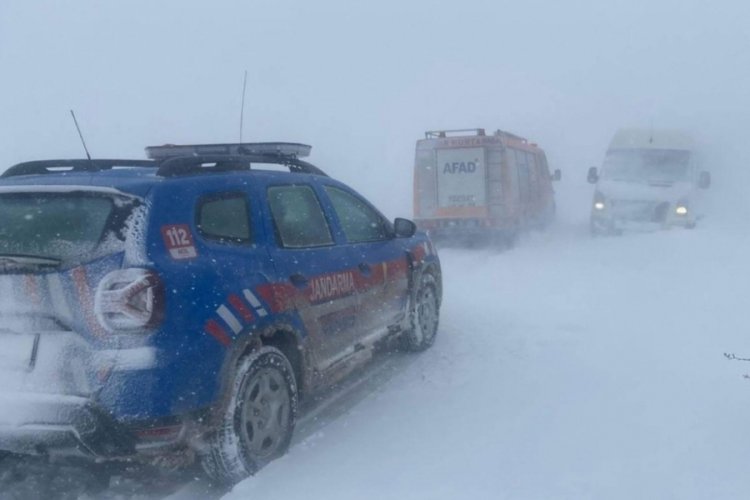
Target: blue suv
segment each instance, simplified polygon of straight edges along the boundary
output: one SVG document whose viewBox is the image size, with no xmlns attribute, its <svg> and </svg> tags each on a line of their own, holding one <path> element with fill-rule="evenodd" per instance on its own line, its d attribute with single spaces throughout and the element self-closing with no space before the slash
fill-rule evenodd
<svg viewBox="0 0 750 500">
<path fill-rule="evenodd" d="M 289 142 L 147 147 L 149 160 L 57 160 L 25 162 L 8 169 L 0 179 L 0 346 L 0 406 L 0 449 L 10 453 L 92 457 L 99 460 L 198 456 L 211 478 L 231 484 L 253 473 L 288 448 L 300 401 L 320 392 L 368 361 L 376 347 L 396 337 L 408 350 L 419 351 L 431 345 L 437 331 L 442 290 L 440 264 L 432 243 L 406 218 L 390 222 L 362 196 L 302 159 L 311 147 Z"/>
</svg>

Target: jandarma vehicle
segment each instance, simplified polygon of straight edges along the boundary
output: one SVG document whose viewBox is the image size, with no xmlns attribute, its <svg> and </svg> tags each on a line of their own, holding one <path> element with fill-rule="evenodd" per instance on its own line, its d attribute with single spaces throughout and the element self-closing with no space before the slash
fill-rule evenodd
<svg viewBox="0 0 750 500">
<path fill-rule="evenodd" d="M 431 243 L 408 219 L 389 221 L 363 197 L 304 160 L 311 147 L 289 143 L 147 147 L 150 160 L 53 160 L 22 163 L 7 170 L 0 180 L 0 319 L 0 374 L 4 378 L 0 395 L 0 450 L 21 454 L 76 455 L 99 460 L 197 455 L 211 478 L 230 483 L 242 479 L 284 452 L 290 441 L 300 400 L 328 387 L 367 361 L 380 342 L 401 342 L 406 349 L 419 352 L 432 344 L 437 331 L 442 292 L 440 263 Z"/>
</svg>

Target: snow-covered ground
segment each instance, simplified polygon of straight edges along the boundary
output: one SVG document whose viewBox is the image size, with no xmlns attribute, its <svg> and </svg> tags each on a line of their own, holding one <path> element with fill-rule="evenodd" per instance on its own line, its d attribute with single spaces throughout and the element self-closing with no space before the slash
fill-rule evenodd
<svg viewBox="0 0 750 500">
<path fill-rule="evenodd" d="M 411 359 L 393 361 L 388 378 L 366 390 L 361 401 L 310 431 L 308 424 L 288 454 L 234 488 L 225 499 L 479 499 L 750 499 L 750 382 L 742 377 L 750 364 L 726 359 L 724 352 L 750 356 L 750 273 L 748 269 L 750 235 L 743 225 L 705 225 L 696 230 L 590 239 L 583 221 L 560 224 L 547 233 L 530 235 L 508 252 L 442 250 L 445 290 L 439 339 L 432 349 Z"/>
<path fill-rule="evenodd" d="M 728 208 L 744 205 L 726 189 L 726 203 L 694 231 L 681 230 L 596 239 L 589 237 L 585 220 L 591 193 L 563 192 L 561 222 L 546 232 L 527 235 L 510 251 L 442 249 L 445 290 L 441 325 L 436 345 L 422 354 L 393 353 L 380 356 L 365 370 L 353 376 L 300 419 L 290 452 L 226 494 L 224 499 L 379 499 L 625 499 L 750 499 L 750 379 L 750 363 L 726 358 L 724 353 L 750 358 L 750 236 L 743 213 Z M 194 469 L 172 476 L 143 471 L 117 478 L 99 495 L 90 492 L 97 471 L 0 461 L 0 498 L 33 498 L 59 494 L 59 498 L 148 499 L 190 500 L 221 497 L 224 492 L 214 488 Z"/>
</svg>

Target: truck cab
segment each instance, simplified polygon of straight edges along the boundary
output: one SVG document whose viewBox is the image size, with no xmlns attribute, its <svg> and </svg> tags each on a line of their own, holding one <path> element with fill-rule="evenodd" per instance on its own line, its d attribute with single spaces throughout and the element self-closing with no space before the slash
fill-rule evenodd
<svg viewBox="0 0 750 500">
<path fill-rule="evenodd" d="M 616 133 L 610 143 L 600 170 L 595 167 L 588 169 L 587 181 L 595 185 L 591 211 L 590 228 L 593 235 L 618 234 L 628 230 L 652 230 L 673 227 L 693 228 L 702 216 L 700 189 L 707 189 L 710 184 L 710 173 L 700 170 L 699 155 L 693 138 L 681 131 L 624 129 Z"/>
</svg>

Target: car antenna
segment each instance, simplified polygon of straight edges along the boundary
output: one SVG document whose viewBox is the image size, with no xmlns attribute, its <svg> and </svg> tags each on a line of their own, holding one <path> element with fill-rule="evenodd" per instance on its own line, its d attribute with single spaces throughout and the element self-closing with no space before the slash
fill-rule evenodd
<svg viewBox="0 0 750 500">
<path fill-rule="evenodd" d="M 91 160 L 91 156 L 87 147 L 83 136 L 74 112 L 71 108 L 70 112 L 76 128 L 83 146 L 87 156 L 88 160 Z"/>
<path fill-rule="evenodd" d="M 239 132 L 239 143 L 243 143 L 243 123 L 244 115 L 245 101 L 247 78 L 247 70 L 245 70 L 244 75 L 242 92 L 241 107 L 240 117 Z"/>
</svg>

